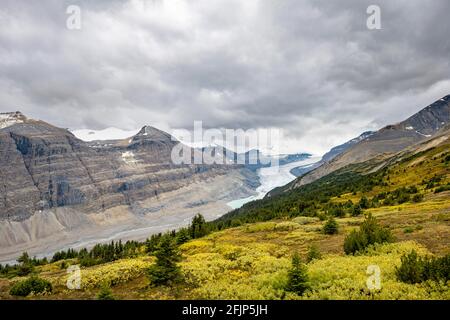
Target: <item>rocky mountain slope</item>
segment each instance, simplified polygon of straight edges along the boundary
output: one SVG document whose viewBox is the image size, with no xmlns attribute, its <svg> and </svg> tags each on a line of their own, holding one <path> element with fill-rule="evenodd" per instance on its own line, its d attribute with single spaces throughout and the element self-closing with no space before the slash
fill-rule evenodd
<svg viewBox="0 0 450 320">
<path fill-rule="evenodd" d="M 353 144 L 343 152 L 335 156 L 327 154 L 325 161 L 320 166 L 297 179 L 277 192 L 294 188 L 310 183 L 338 169 L 350 164 L 363 162 L 375 157 L 388 157 L 408 147 L 432 137 L 450 122 L 450 95 L 447 95 L 423 109 L 407 119 L 399 123 L 387 126 L 374 133 L 365 133 L 360 137 L 364 138 Z"/>
<path fill-rule="evenodd" d="M 255 174 L 241 166 L 231 165 L 174 165 L 171 160 L 172 148 L 179 143 L 168 134 L 150 126 L 143 127 L 139 133 L 129 139 L 85 142 L 78 139 L 70 132 L 41 121 L 29 119 L 19 112 L 0 114 L 0 255 L 33 247 L 47 238 L 60 243 L 79 240 L 75 235 L 80 232 L 87 236 L 98 233 L 102 226 L 114 228 L 114 233 L 123 228 L 155 225 L 157 213 L 177 203 L 177 211 L 169 214 L 191 216 L 209 205 L 214 207 L 214 214 L 224 213 L 228 208 L 219 201 L 233 194 L 251 195 Z M 214 183 L 224 189 L 223 183 L 228 183 L 232 189 L 213 195 L 207 189 L 214 190 Z M 196 193 L 190 198 L 186 196 L 195 185 Z M 176 192 L 183 189 L 183 196 Z M 59 232 L 60 237 L 54 237 Z"/>
</svg>

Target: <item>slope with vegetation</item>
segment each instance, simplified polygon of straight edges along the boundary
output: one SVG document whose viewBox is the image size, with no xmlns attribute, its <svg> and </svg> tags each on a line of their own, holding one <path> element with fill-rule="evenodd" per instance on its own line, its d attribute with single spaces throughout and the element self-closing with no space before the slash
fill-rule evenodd
<svg viewBox="0 0 450 320">
<path fill-rule="evenodd" d="M 196 216 L 190 226 L 177 231 L 152 236 L 144 243 L 131 242 L 99 245 L 90 250 L 59 252 L 48 262 L 23 255 L 17 266 L 1 266 L 0 297 L 8 299 L 23 295 L 41 299 L 232 299 L 450 299 L 450 190 L 450 149 L 448 137 L 435 139 L 388 158 L 374 159 L 363 163 L 350 165 L 300 188 L 248 204 L 213 222 L 206 222 L 201 215 Z M 65 286 L 69 276 L 65 269 L 72 264 L 81 264 L 81 289 L 70 290 Z M 370 290 L 367 285 L 367 268 L 371 265 L 379 266 L 382 288 Z"/>
</svg>

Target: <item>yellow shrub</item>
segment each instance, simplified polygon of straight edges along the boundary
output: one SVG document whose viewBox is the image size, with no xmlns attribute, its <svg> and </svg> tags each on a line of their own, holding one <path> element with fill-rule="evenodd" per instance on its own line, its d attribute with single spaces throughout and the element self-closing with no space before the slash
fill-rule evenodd
<svg viewBox="0 0 450 320">
<path fill-rule="evenodd" d="M 400 265 L 400 257 L 414 249 L 420 254 L 430 253 L 423 247 L 414 242 L 408 242 L 380 245 L 371 248 L 367 254 L 356 256 L 329 256 L 321 260 L 316 260 L 308 265 L 308 274 L 310 278 L 312 290 L 304 298 L 311 299 L 430 299 L 449 299 L 449 287 L 445 284 L 427 283 L 412 285 L 399 282 L 396 278 L 395 271 L 395 267 Z M 375 265 L 380 268 L 381 290 L 370 291 L 367 286 L 367 281 L 369 276 L 366 272 L 369 265 Z"/>
<path fill-rule="evenodd" d="M 252 233 L 256 232 L 273 231 L 276 225 L 276 223 L 274 222 L 264 222 L 262 223 L 258 223 L 247 225 L 244 227 L 246 232 Z"/>
<path fill-rule="evenodd" d="M 293 222 L 289 221 L 284 222 L 278 223 L 277 223 L 274 228 L 277 231 L 290 231 L 298 228 L 299 227 L 298 223 Z"/>
<path fill-rule="evenodd" d="M 194 240 L 187 242 L 180 246 L 180 250 L 184 253 L 189 254 L 194 254 L 202 252 L 207 252 L 209 248 L 210 250 L 211 244 L 209 241 L 203 240 Z"/>
<path fill-rule="evenodd" d="M 105 283 L 111 286 L 116 285 L 120 283 L 124 283 L 143 275 L 152 263 L 148 257 L 147 258 L 141 257 L 143 258 L 128 259 L 124 259 L 109 263 L 84 269 L 81 270 L 81 288 L 84 289 L 99 287 Z M 64 275 L 57 280 L 57 284 L 64 286 L 66 285 L 69 275 Z"/>
<path fill-rule="evenodd" d="M 298 224 L 303 225 L 307 224 L 316 223 L 320 221 L 320 219 L 316 217 L 311 217 L 301 216 L 293 219 L 292 221 Z"/>
</svg>

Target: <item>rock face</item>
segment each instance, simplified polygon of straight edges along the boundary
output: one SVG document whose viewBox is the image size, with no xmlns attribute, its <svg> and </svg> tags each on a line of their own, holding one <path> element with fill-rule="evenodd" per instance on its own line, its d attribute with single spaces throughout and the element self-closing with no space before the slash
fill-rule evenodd
<svg viewBox="0 0 450 320">
<path fill-rule="evenodd" d="M 365 133 L 358 138 L 356 142 L 346 146 L 345 150 L 337 155 L 329 156 L 330 154 L 325 155 L 330 159 L 325 159 L 321 165 L 284 187 L 277 190 L 277 193 L 304 185 L 316 180 L 336 170 L 353 163 L 360 163 L 376 157 L 387 157 L 404 149 L 428 139 L 436 134 L 450 122 L 450 94 L 423 109 L 409 118 L 399 123 L 387 126 L 374 133 Z"/>
<path fill-rule="evenodd" d="M 168 134 L 155 128 L 146 126 L 136 135 L 128 139 L 122 140 L 83 142 L 67 130 L 55 127 L 42 121 L 28 119 L 19 112 L 5 114 L 0 114 L 0 228 L 15 222 L 29 223 L 31 217 L 54 211 L 59 208 L 69 208 L 83 214 L 96 214 L 120 207 L 133 215 L 143 215 L 153 212 L 154 208 L 145 208 L 141 202 L 168 192 L 186 187 L 195 182 L 206 182 L 212 178 L 246 170 L 242 166 L 230 165 L 174 165 L 171 161 L 171 149 L 179 143 Z M 8 237 L 8 245 L 14 245 L 14 235 Z M 244 176 L 240 175 L 242 188 L 246 189 Z M 17 239 L 17 243 L 32 241 L 28 239 Z M 64 228 L 69 230 L 72 224 L 68 223 Z M 38 227 L 30 224 L 31 229 Z"/>
</svg>

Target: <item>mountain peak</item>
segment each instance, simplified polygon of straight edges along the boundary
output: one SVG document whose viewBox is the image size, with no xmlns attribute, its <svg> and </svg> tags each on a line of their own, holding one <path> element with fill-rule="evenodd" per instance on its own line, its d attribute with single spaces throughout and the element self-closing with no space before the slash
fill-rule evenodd
<svg viewBox="0 0 450 320">
<path fill-rule="evenodd" d="M 16 112 L 10 112 L 0 113 L 0 129 L 2 129 L 13 125 L 18 123 L 22 123 L 26 121 L 27 119 L 28 118 L 19 111 L 14 111 Z"/>
<path fill-rule="evenodd" d="M 148 142 L 157 142 L 167 144 L 171 144 L 177 141 L 168 133 L 151 126 L 145 125 L 147 126 L 142 127 L 140 131 L 130 140 L 130 144 L 134 144 L 138 143 L 141 144 L 145 144 Z"/>
</svg>

